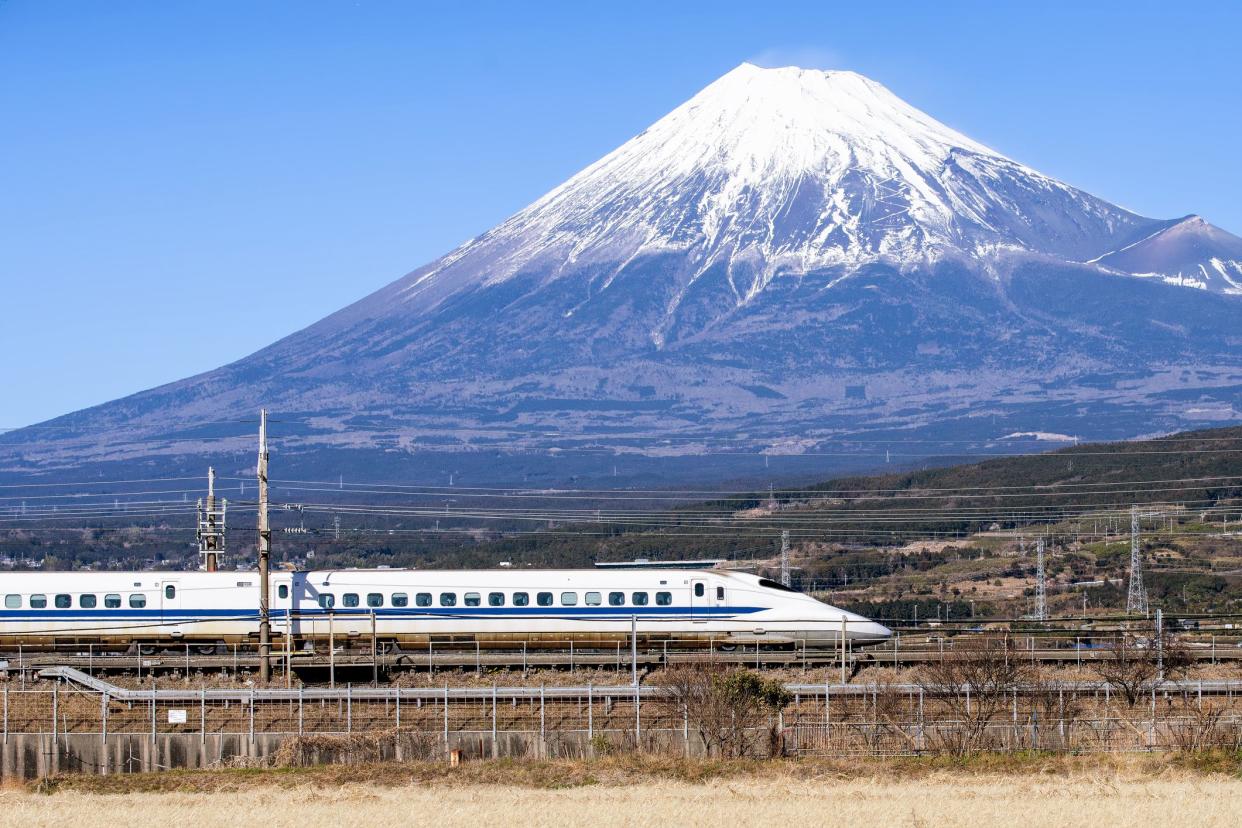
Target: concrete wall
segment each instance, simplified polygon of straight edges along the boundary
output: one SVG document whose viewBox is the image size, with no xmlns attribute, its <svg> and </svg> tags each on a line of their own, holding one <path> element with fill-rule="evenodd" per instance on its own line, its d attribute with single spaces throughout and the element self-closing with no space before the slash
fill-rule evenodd
<svg viewBox="0 0 1242 828">
<path fill-rule="evenodd" d="M 288 739 L 295 764 L 334 764 L 361 761 L 401 761 L 444 758 L 443 734 L 431 732 L 403 732 L 399 737 L 392 734 L 312 735 L 300 740 L 296 735 L 255 734 L 253 742 L 247 734 L 208 735 L 204 738 L 196 734 L 158 734 L 153 742 L 149 734 L 113 734 L 104 739 L 95 734 L 15 734 L 10 734 L 0 748 L 0 777 L 31 779 L 58 773 L 132 773 L 174 769 L 190 769 L 233 764 L 258 764 L 274 756 Z M 572 758 L 590 756 L 598 748 L 613 745 L 619 748 L 633 747 L 633 733 L 610 732 L 592 742 L 584 732 L 550 733 L 542 740 L 538 733 L 501 731 L 494 743 L 490 732 L 449 734 L 449 749 L 460 750 L 464 759 L 517 758 Z M 687 748 L 679 730 L 643 733 L 643 745 L 646 750 L 680 752 Z"/>
</svg>

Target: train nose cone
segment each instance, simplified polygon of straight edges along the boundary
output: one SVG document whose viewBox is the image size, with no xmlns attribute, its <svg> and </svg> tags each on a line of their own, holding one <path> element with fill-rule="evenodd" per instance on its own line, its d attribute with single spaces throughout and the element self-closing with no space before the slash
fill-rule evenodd
<svg viewBox="0 0 1242 828">
<path fill-rule="evenodd" d="M 855 632 L 859 638 L 866 641 L 875 642 L 883 642 L 889 640 L 893 634 L 891 630 L 883 625 L 875 622 L 867 622 L 859 626 L 861 627 Z"/>
</svg>

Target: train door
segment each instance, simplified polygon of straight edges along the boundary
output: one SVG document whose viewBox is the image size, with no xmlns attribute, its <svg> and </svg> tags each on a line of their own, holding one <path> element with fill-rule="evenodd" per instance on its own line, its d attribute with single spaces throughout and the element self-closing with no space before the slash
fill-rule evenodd
<svg viewBox="0 0 1242 828">
<path fill-rule="evenodd" d="M 709 614 L 707 610 L 710 605 L 710 598 L 708 592 L 708 585 L 705 579 L 691 579 L 691 585 L 690 606 L 692 619 L 696 621 L 706 621 Z"/>
<path fill-rule="evenodd" d="M 166 624 L 183 620 L 180 611 L 182 607 L 182 594 L 180 582 L 176 580 L 166 580 L 161 582 L 159 586 L 160 592 L 159 596 L 162 621 Z"/>
<path fill-rule="evenodd" d="M 278 632 L 281 636 L 290 635 L 296 638 L 296 615 L 293 611 L 294 601 L 292 575 L 281 575 L 272 579 L 271 607 L 271 614 L 274 632 Z"/>
</svg>

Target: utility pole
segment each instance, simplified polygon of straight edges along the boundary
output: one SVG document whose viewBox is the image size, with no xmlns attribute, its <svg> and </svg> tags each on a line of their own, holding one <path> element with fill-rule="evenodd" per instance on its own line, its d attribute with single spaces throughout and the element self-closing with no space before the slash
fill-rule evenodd
<svg viewBox="0 0 1242 828">
<path fill-rule="evenodd" d="M 1140 542 L 1139 511 L 1136 505 L 1131 507 L 1131 556 L 1130 563 L 1129 584 L 1126 609 L 1128 614 L 1140 614 L 1147 615 L 1149 610 L 1148 597 L 1143 584 Z"/>
<path fill-rule="evenodd" d="M 1045 539 L 1041 536 L 1037 540 L 1036 606 L 1035 611 L 1035 619 L 1042 621 L 1046 621 L 1048 617 L 1046 593 L 1045 546 Z"/>
<path fill-rule="evenodd" d="M 789 587 L 791 584 L 790 565 L 789 548 L 789 530 L 782 530 L 781 535 L 780 576 L 780 581 L 783 586 Z"/>
<path fill-rule="evenodd" d="M 340 541 L 340 526 L 341 524 L 339 515 L 335 515 L 333 519 L 333 535 L 334 541 Z"/>
<path fill-rule="evenodd" d="M 270 566 L 271 534 L 268 512 L 268 466 L 269 456 L 267 440 L 267 410 L 262 408 L 260 416 L 259 447 L 257 473 L 259 493 L 258 508 L 258 559 L 260 586 L 259 619 L 260 681 L 266 685 L 270 680 L 270 659 L 271 639 L 269 604 L 270 596 L 269 570 Z"/>
<path fill-rule="evenodd" d="M 198 502 L 198 513 L 197 538 L 200 554 L 203 558 L 205 571 L 215 573 L 218 569 L 218 559 L 225 549 L 225 524 L 227 505 L 227 499 L 222 499 L 218 506 L 214 491 L 215 475 L 214 468 L 208 467 L 208 494 L 205 502 L 200 498 Z"/>
</svg>

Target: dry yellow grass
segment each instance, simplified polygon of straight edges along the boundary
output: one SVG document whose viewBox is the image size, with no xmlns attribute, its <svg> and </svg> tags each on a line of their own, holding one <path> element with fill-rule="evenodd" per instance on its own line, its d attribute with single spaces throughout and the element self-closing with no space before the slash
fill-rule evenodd
<svg viewBox="0 0 1242 828">
<path fill-rule="evenodd" d="M 198 828 L 261 824 L 268 826 L 384 826 L 573 825 L 647 825 L 718 826 L 724 824 L 840 825 L 855 828 L 906 825 L 1008 825 L 1019 819 L 1023 826 L 1194 825 L 1202 827 L 1236 825 L 1242 806 L 1239 782 L 1222 780 L 1188 779 L 1151 781 L 964 779 L 906 782 L 854 780 L 835 784 L 803 785 L 790 780 L 733 782 L 708 785 L 673 783 L 610 788 L 587 787 L 552 791 L 502 786 L 380 788 L 351 786 L 335 789 L 258 789 L 229 794 L 147 794 L 97 795 L 72 792 L 50 797 L 25 792 L 0 794 L 0 812 L 6 825 L 61 826 L 106 812 L 109 822 L 128 825 L 194 825 Z"/>
<path fill-rule="evenodd" d="M 539 826 L 709 826 L 734 825 L 831 826 L 891 828 L 895 826 L 1019 825 L 1029 828 L 1045 826 L 1194 825 L 1200 828 L 1236 825 L 1242 812 L 1242 782 L 1235 777 L 1168 772 L 1151 779 L 1113 772 L 1068 776 L 1024 776 L 936 772 L 918 779 L 872 778 L 724 778 L 700 784 L 677 781 L 548 789 L 502 784 L 417 784 L 389 787 L 370 785 L 259 787 L 232 791 L 104 794 L 68 790 L 48 795 L 17 789 L 0 790 L 0 825 L 61 826 L 105 818 L 117 825 L 191 825 L 200 828 L 262 824 L 265 828 L 334 826 L 399 827 L 433 825 L 437 828 L 522 825 Z"/>
</svg>

